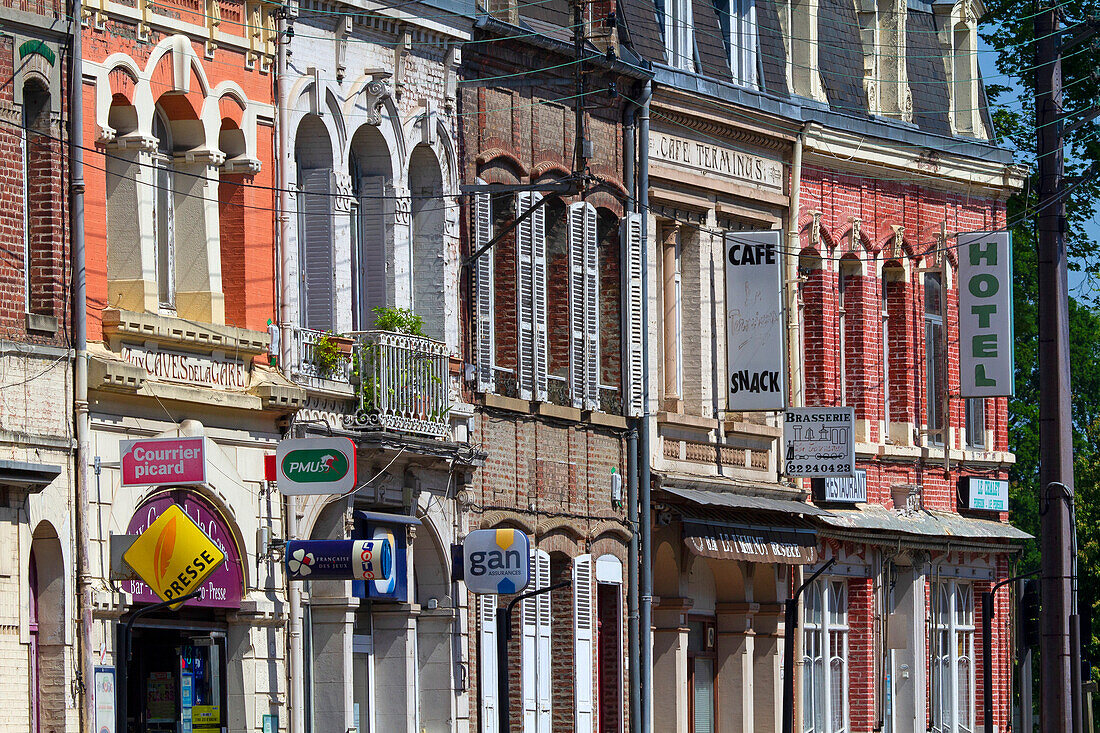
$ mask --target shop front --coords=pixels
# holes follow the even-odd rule
[[[200,733],[220,732],[227,724],[227,656],[228,616],[240,608],[243,590],[243,575],[240,549],[227,521],[209,500],[189,489],[157,490],[140,505],[129,522],[126,534],[139,535],[166,509],[173,505],[180,506],[225,555],[227,560],[202,584],[198,598],[175,611],[143,616],[135,623],[130,644],[130,660],[125,670],[119,669],[119,684],[127,684],[127,710],[119,711],[121,731],[140,731],[172,733],[189,728]],[[152,604],[161,601],[143,581],[131,580],[121,584],[135,604]],[[124,626],[119,624],[117,633],[124,634]]]
[[[654,700],[654,727],[666,731],[776,731],[781,727],[783,610],[792,588],[801,583],[803,569],[818,562],[818,534],[805,517],[824,512],[803,502],[689,488],[664,487],[654,495],[659,507],[654,535]]]

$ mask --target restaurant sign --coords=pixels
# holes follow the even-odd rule
[[[725,560],[742,560],[757,563],[809,564],[817,561],[816,538],[813,533],[784,528],[743,528],[703,523],[685,522],[684,541],[689,550],[699,556]]]

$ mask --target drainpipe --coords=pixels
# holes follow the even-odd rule
[[[82,38],[82,0],[73,0],[71,14],[73,31],[71,43],[69,116],[70,188],[70,224],[73,268],[72,329],[75,343],[74,384],[74,414],[77,443],[76,462],[76,509],[75,548],[78,559],[79,651],[79,675],[82,693],[82,730],[92,732],[95,724],[92,589],[89,556],[91,544],[89,521],[90,506],[88,481],[89,437],[87,346],[86,262],[84,218],[83,123]]]
[[[288,44],[290,40],[291,21],[296,15],[296,5],[292,2],[285,6],[278,20],[277,49],[277,101],[278,155],[277,178],[279,190],[279,215],[278,259],[279,271],[278,315],[280,337],[279,366],[285,372],[289,371],[295,340],[292,333],[289,295],[291,287],[289,273],[290,198],[288,176],[289,167],[292,163],[288,129],[289,81],[287,70]],[[290,733],[305,733],[305,691],[303,671],[303,628],[300,584],[286,580],[290,614],[289,633],[289,693]],[[286,539],[296,539],[298,535],[297,500],[290,495],[283,501],[286,520]]]
[[[293,352],[294,340],[291,329],[290,295],[291,285],[289,273],[290,255],[289,251],[291,206],[288,173],[293,163],[288,126],[289,84],[287,69],[289,34],[293,32],[291,22],[297,14],[296,5],[291,1],[285,6],[278,19],[277,48],[277,109],[278,147],[277,184],[279,188],[278,245],[279,290],[278,295],[278,322],[280,333],[280,347],[279,362],[283,372],[288,372],[291,365],[290,359]]]
[[[647,81],[640,99],[641,113],[639,123],[638,156],[638,207],[642,216],[641,225],[642,304],[643,319],[642,338],[643,364],[643,405],[642,416],[638,423],[639,478],[641,563],[639,636],[640,640],[639,675],[640,724],[637,729],[641,733],[649,733],[652,729],[652,604],[651,489],[650,464],[651,456],[649,426],[650,415],[649,344],[649,287],[648,253],[649,191],[648,162],[651,82]]]
[[[800,194],[803,150],[806,134],[806,125],[803,126],[793,144],[791,160],[791,186],[789,200],[787,244],[785,248],[786,274],[787,358],[790,374],[790,407],[801,407],[804,400],[801,338],[799,328],[798,289],[798,270]],[[788,640],[793,641],[794,651],[792,668],[783,670],[786,677],[793,676],[793,716],[796,721],[801,708],[803,679],[801,672],[794,674],[795,665],[801,670],[802,660],[802,636],[797,634],[784,634]],[[792,588],[802,588],[804,573],[801,566],[791,566],[794,574]],[[802,620],[803,609],[795,603],[792,610],[796,627]],[[790,623],[790,617],[786,616],[785,624]],[[793,658],[787,654],[788,660]]]
[[[628,572],[628,682],[629,718],[632,731],[636,729],[640,716],[640,697],[638,693],[639,626],[638,605],[639,556],[637,512],[638,506],[638,433],[636,429],[627,434],[627,520],[630,530]],[[628,194],[624,207],[626,216],[635,212],[635,198],[637,194],[635,170],[635,103],[627,102],[624,112],[624,181]],[[624,338],[624,353],[623,363],[627,364],[626,343]]]

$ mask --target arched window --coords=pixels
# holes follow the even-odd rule
[[[169,125],[162,112],[158,108],[153,119],[153,134],[157,141],[157,148],[153,157],[154,171],[154,209],[153,216],[156,251],[155,264],[159,306],[162,310],[175,311],[175,252],[174,229],[174,171],[173,150]]]
[[[413,309],[423,320],[425,333],[431,338],[445,340],[444,239],[445,208],[443,201],[443,183],[439,161],[430,147],[422,144],[415,147],[409,160],[409,185],[411,197]]]
[[[924,276],[925,378],[926,425],[932,443],[941,444],[946,442],[946,427],[944,417],[944,397],[946,393],[946,365],[944,350],[944,324],[942,282],[940,273],[927,272]],[[932,431],[942,431],[938,435]]]
[[[39,593],[37,565],[33,549],[30,554],[29,569],[29,614],[28,627],[30,643],[29,648],[30,661],[29,659],[30,674],[29,683],[31,711],[31,733],[37,733],[41,730],[40,711],[40,671],[41,665],[39,639]]]
[[[54,316],[59,303],[55,299],[55,285],[60,289],[61,274],[57,264],[61,253],[54,250],[56,243],[60,238],[54,228],[62,195],[54,152],[55,142],[49,134],[51,101],[49,91],[36,81],[30,81],[23,86],[22,125],[21,135],[23,176],[24,307],[27,313]]]
[[[310,115],[299,125],[295,150],[298,190],[298,264],[300,289],[299,322],[302,327],[320,331],[332,330],[335,322],[334,254],[333,233],[333,199],[332,152],[326,128],[319,118]]]
[[[367,330],[373,327],[376,315],[373,310],[391,304],[391,277],[394,273],[395,252],[394,227],[395,200],[391,198],[393,177],[388,146],[381,133],[374,127],[363,125],[353,136],[348,164],[355,201],[351,225],[352,235],[352,252],[355,259],[356,276],[353,280],[353,319],[357,330]]]

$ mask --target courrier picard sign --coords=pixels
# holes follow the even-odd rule
[[[201,484],[205,482],[205,439],[201,437],[182,437],[120,441],[120,457],[122,481],[122,486],[171,485]]]

